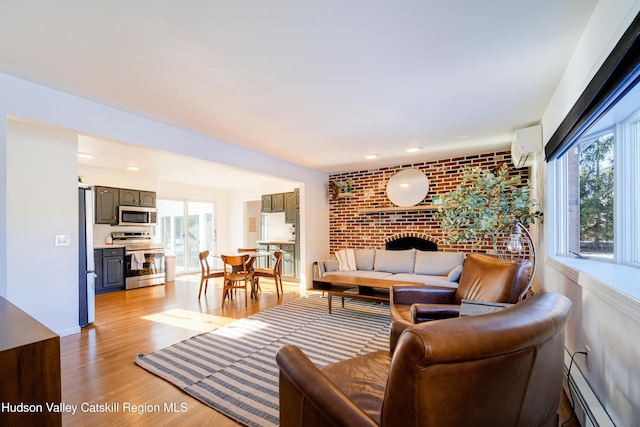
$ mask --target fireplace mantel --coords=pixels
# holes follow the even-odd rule
[[[417,211],[437,211],[439,207],[438,205],[419,205],[421,206],[400,207],[396,206],[379,208],[369,208],[356,211],[361,214],[370,214],[375,213],[394,212]]]

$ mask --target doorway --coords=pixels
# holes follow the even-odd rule
[[[187,274],[199,272],[200,268],[198,255],[200,251],[209,250],[212,254],[216,251],[215,202],[208,202],[181,200],[173,200],[157,199],[158,223],[154,231],[154,239],[164,244],[166,255],[176,255],[176,274]]]

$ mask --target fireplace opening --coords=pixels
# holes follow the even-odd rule
[[[437,251],[438,247],[437,243],[422,238],[416,237],[402,237],[386,242],[385,246],[387,250],[400,250],[415,249],[425,251]]]

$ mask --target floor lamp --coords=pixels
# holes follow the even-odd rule
[[[527,228],[520,220],[516,220],[511,228],[508,237],[504,238],[499,242],[497,250],[499,258],[503,263],[520,264],[530,262],[532,267],[528,283],[527,290],[530,289],[536,269],[536,252],[532,237]]]

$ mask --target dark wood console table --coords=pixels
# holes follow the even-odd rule
[[[52,331],[0,296],[0,379],[0,402],[4,404],[17,405],[30,405],[34,412],[22,411],[17,407],[17,411],[10,410],[0,412],[0,425],[23,426],[37,425],[42,426],[62,426],[62,417],[60,412],[52,412],[47,409],[47,403],[61,404],[60,337]]]
[[[317,278],[313,280],[313,289],[322,291],[328,293],[328,308],[330,314],[332,309],[332,296],[335,295],[342,298],[342,307],[344,307],[344,297],[358,299],[382,302],[388,303],[390,299],[389,294],[390,287],[395,284],[406,285],[414,285],[421,284],[414,282],[398,281],[382,279],[363,278],[343,275],[337,275],[331,274],[321,278]]]

